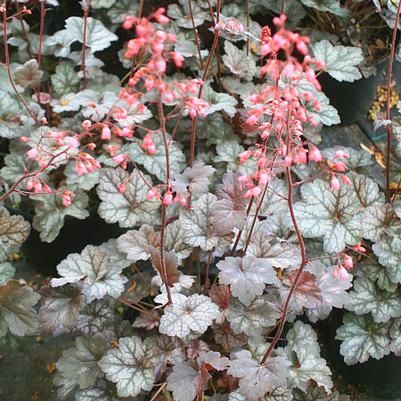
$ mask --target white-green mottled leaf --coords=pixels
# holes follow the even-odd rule
[[[371,312],[374,321],[378,323],[387,322],[392,318],[401,316],[401,295],[399,291],[391,292],[378,288],[375,284],[365,277],[359,277],[354,282],[353,289],[350,293],[349,303],[345,304],[347,309],[354,312],[359,315]]]
[[[327,183],[319,179],[313,182],[302,186],[301,191],[303,201],[295,204],[294,208],[297,221],[303,235],[308,238],[322,238],[324,250],[330,254],[342,251],[346,245],[353,245],[359,242],[362,236],[361,223],[361,213],[357,198],[355,194],[349,186],[343,186],[338,190],[332,191]]]
[[[0,286],[4,285],[13,277],[15,273],[15,269],[10,263],[6,262],[0,262]]]
[[[121,397],[136,396],[143,391],[151,391],[155,380],[155,368],[157,360],[156,349],[156,345],[150,338],[146,338],[143,342],[137,335],[132,337],[119,338],[119,348],[109,350],[103,358],[99,361],[99,365],[105,374],[107,379],[116,383],[118,394]]]
[[[115,298],[119,297],[124,290],[124,285],[128,280],[125,276],[121,275],[122,270],[130,264],[124,260],[121,260],[116,249],[114,253],[101,246],[97,247],[92,245],[87,245],[80,254],[76,253],[68,255],[68,257],[57,266],[57,270],[61,278],[53,278],[50,283],[54,287],[62,286],[68,283],[77,283],[85,296],[88,303],[96,299],[100,299],[108,295]]]
[[[145,150],[143,150],[137,142],[131,143],[124,148],[126,153],[137,163],[144,166],[148,173],[156,176],[159,180],[164,182],[166,179],[166,156],[162,135],[160,134],[155,134],[152,139],[156,149],[156,153],[152,155],[148,154]],[[171,176],[174,176],[180,172],[184,166],[186,159],[184,154],[178,145],[177,142],[171,141],[167,138],[169,142],[170,170]]]
[[[76,72],[72,63],[66,62],[62,62],[56,66],[55,74],[51,75],[51,82],[54,90],[56,94],[61,95],[68,93],[75,93],[79,86],[80,80]]]
[[[207,193],[210,182],[210,178],[216,170],[216,169],[199,161],[195,161],[192,167],[188,167],[180,174],[176,175],[171,183],[173,190],[177,192],[185,194],[189,189],[191,193]]]
[[[377,242],[371,247],[378,258],[380,264],[386,267],[386,272],[390,280],[394,283],[401,283],[401,239],[399,235],[392,237],[385,236],[382,240]]]
[[[364,58],[361,49],[357,47],[337,45],[335,46],[327,40],[323,40],[313,44],[312,48],[315,59],[324,64],[324,70],[331,76],[338,81],[352,82],[363,77],[357,66],[363,62]]]
[[[89,338],[79,337],[76,340],[74,346],[64,351],[62,355],[56,363],[57,373],[53,383],[58,387],[58,395],[61,400],[65,400],[71,392],[77,388],[84,389],[93,386],[98,378],[104,376],[97,363],[106,350],[106,340],[98,336]]]
[[[35,208],[35,213],[32,224],[34,229],[40,232],[40,237],[43,242],[52,242],[58,235],[64,224],[64,220],[66,216],[71,216],[80,219],[84,219],[89,216],[89,212],[86,210],[89,200],[88,196],[83,191],[76,190],[72,199],[72,205],[65,207],[62,204],[62,197],[58,194],[35,195],[33,199],[37,201]]]
[[[268,392],[272,391],[277,387],[287,385],[288,370],[290,363],[287,359],[280,356],[269,357],[264,365],[260,365],[259,361],[252,359],[251,353],[246,350],[242,350],[233,354],[235,359],[231,360],[227,373],[240,379],[238,391],[245,396],[247,401],[256,401],[262,397]]]
[[[247,55],[246,51],[240,49],[228,41],[225,41],[224,45],[224,49],[225,53],[222,57],[224,63],[234,75],[249,81],[252,79],[256,72],[256,64],[254,59],[251,53]]]
[[[22,112],[18,102],[8,93],[0,90],[0,122],[1,120],[0,129],[0,137],[7,138],[17,138],[22,134],[19,130],[20,122],[18,118],[16,120],[16,116],[19,116]]]
[[[343,319],[343,325],[337,329],[336,335],[336,339],[343,341],[340,347],[340,352],[344,357],[345,362],[349,365],[366,362],[371,357],[379,359],[390,353],[390,339],[388,334],[390,323],[375,323],[370,315],[357,315],[353,313],[347,313]]]
[[[320,348],[317,336],[311,326],[300,321],[296,321],[292,327],[288,332],[286,337],[288,342],[286,346],[281,353],[286,356],[293,363],[289,369],[290,373],[289,386],[298,388],[304,391],[306,391],[310,381],[311,380],[324,387],[329,392],[333,385],[331,378],[331,372],[325,361],[320,355]]]
[[[203,86],[202,99],[208,103],[208,107],[206,109],[206,115],[210,115],[214,113],[219,111],[223,111],[231,117],[235,116],[237,109],[236,111],[237,100],[233,97],[227,94],[219,92],[216,92],[208,85]]]
[[[227,257],[223,260],[217,263],[217,267],[220,271],[218,277],[221,284],[229,285],[234,296],[238,298],[244,305],[249,306],[256,297],[263,294],[266,284],[278,284],[278,278],[276,272],[273,267],[275,265],[274,260],[259,258],[249,255],[242,257]]]
[[[149,188],[143,180],[138,171],[134,170],[131,174],[120,168],[107,168],[102,170],[99,184],[97,188],[97,193],[101,201],[98,211],[99,215],[109,223],[114,223],[118,222],[121,227],[132,227],[144,223],[155,224],[159,219],[159,212],[158,210],[160,205],[158,201],[147,201],[146,196]],[[122,183],[126,185],[123,193],[119,191],[118,185]],[[145,177],[150,184],[151,185],[150,177]]]
[[[271,302],[268,296],[265,295],[256,299],[248,306],[246,306],[238,300],[234,299],[230,301],[227,315],[227,319],[230,323],[230,326],[235,334],[244,333],[249,336],[255,336],[262,333],[262,331],[266,328],[275,326],[277,319],[279,319],[281,315],[276,305]]]
[[[183,230],[183,238],[184,242],[193,247],[199,247],[203,250],[207,251],[211,250],[217,246],[219,241],[219,238],[215,232],[212,211],[213,213],[213,206],[217,199],[215,195],[208,193],[210,194],[204,194],[194,201],[191,210],[185,209],[181,211],[179,219]]]
[[[321,293],[321,302],[313,308],[308,308],[306,312],[310,321],[315,322],[318,320],[322,320],[327,318],[334,307],[341,309],[349,300],[349,295],[346,290],[352,287],[352,275],[348,273],[346,278],[342,277],[336,277],[334,273],[336,266],[327,265],[319,262],[318,260],[310,263],[306,266],[306,270],[314,274],[316,278],[316,284]]]
[[[218,306],[211,301],[209,297],[202,295],[195,294],[188,297],[181,294],[174,294],[173,303],[165,307],[164,312],[160,320],[160,324],[159,329],[160,333],[183,338],[192,333],[203,334],[216,318],[220,317],[220,312]]]
[[[92,52],[100,51],[110,46],[111,42],[115,41],[119,38],[115,34],[111,32],[104,26],[102,22],[91,17],[87,17],[86,38],[86,46],[90,48]],[[69,17],[65,23],[65,36],[72,42],[77,41],[83,44],[84,40],[84,17]]]

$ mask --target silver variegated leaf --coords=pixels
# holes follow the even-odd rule
[[[151,391],[155,380],[155,368],[157,361],[156,345],[150,337],[142,341],[138,336],[129,337],[119,338],[119,348],[109,350],[98,363],[100,367],[106,375],[106,379],[116,383],[118,394],[121,397],[136,396],[143,391]]]
[[[375,323],[370,315],[357,315],[353,313],[347,313],[343,319],[343,325],[338,328],[336,334],[336,339],[343,341],[340,347],[340,352],[344,357],[345,362],[349,365],[366,362],[371,357],[379,359],[390,353],[390,344],[391,340],[389,334],[390,323]]]
[[[218,306],[211,301],[209,297],[202,295],[195,294],[190,296],[187,296],[177,293],[173,295],[173,302],[165,307],[164,312],[160,320],[160,324],[159,329],[160,333],[178,337],[183,338],[192,333],[203,334],[216,318],[220,317],[220,312]]]
[[[401,316],[401,295],[399,291],[389,292],[380,288],[366,277],[358,277],[353,284],[353,291],[350,292],[350,297],[349,302],[345,305],[347,309],[354,312],[359,315],[371,312],[374,321],[378,323],[387,322],[392,318]]]
[[[98,211],[99,215],[109,223],[114,223],[118,222],[121,227],[132,227],[144,223],[153,224],[159,220],[159,202],[155,201],[147,201],[146,196],[149,189],[136,169],[131,174],[120,168],[115,169],[111,168],[107,168],[102,170],[99,184],[97,188],[97,193],[101,201]],[[125,184],[125,192],[120,192],[118,185]],[[144,177],[146,178],[149,183],[149,177]]]
[[[59,358],[56,364],[57,369],[57,373],[53,383],[59,387],[57,392],[60,400],[66,399],[70,393],[78,387],[80,389],[86,389],[92,386],[96,383],[97,378],[102,377],[103,373],[96,362],[103,356],[107,348],[106,340],[99,336],[90,338],[80,337],[77,338],[74,346],[64,351],[62,357]]]
[[[360,241],[362,236],[361,223],[361,212],[356,195],[349,186],[343,186],[338,190],[332,191],[327,183],[319,179],[311,183],[302,186],[301,191],[303,201],[295,203],[294,208],[297,221],[300,229],[303,235],[308,238],[322,238],[324,250],[329,253],[337,253],[343,250],[346,245],[353,245]]]
[[[130,264],[125,259],[121,259],[116,249],[114,253],[109,251],[106,247],[89,245],[80,254],[76,253],[68,255],[68,257],[57,266],[57,270],[62,278],[53,278],[50,283],[54,287],[62,286],[68,283],[78,283],[88,303],[96,299],[100,299],[108,295],[115,298],[119,297],[124,290],[124,284],[129,280],[121,274],[122,270]]]

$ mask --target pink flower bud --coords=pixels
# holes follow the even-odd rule
[[[124,193],[126,190],[126,185],[123,183],[119,183],[117,186],[120,193]]]
[[[163,205],[171,205],[173,202],[173,196],[171,191],[166,191],[163,197],[163,202],[162,200]]]
[[[353,267],[353,261],[352,257],[346,254],[344,254],[344,267],[347,269],[352,269]]]
[[[37,157],[38,153],[37,149],[33,148],[31,149],[30,150],[26,152],[28,158],[31,159],[35,159]]]
[[[62,194],[62,202],[64,207],[67,207],[71,205],[72,203],[72,198],[74,197],[74,193],[70,191],[67,191]]]
[[[334,164],[333,162],[332,168],[336,171],[341,172],[345,172],[347,168],[345,163],[343,162],[335,162]]]
[[[340,183],[336,176],[333,175],[330,182],[330,186],[331,190],[339,190],[340,188]]]
[[[149,201],[153,199],[159,199],[160,197],[160,196],[156,188],[153,188],[147,193],[146,198]]]
[[[187,205],[187,201],[184,195],[182,194],[177,194],[174,198],[174,202],[176,202],[180,203],[181,206],[184,207]]]
[[[82,127],[86,130],[89,130],[90,129],[92,124],[90,120],[84,120],[82,123]]]
[[[101,139],[104,140],[110,140],[111,138],[111,131],[109,127],[104,127],[102,130]]]
[[[322,156],[320,151],[316,146],[312,145],[310,145],[309,150],[309,160],[316,162],[321,162],[322,160]]]
[[[347,186],[351,184],[351,181],[349,177],[345,175],[343,175],[341,179],[342,184],[347,185]]]
[[[340,265],[334,270],[333,275],[336,279],[337,278],[344,280],[347,280],[349,276],[349,274],[345,268],[341,265]]]

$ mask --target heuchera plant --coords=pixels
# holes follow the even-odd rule
[[[0,136],[9,140],[10,151],[4,159],[0,215],[0,337],[75,334],[75,345],[65,350],[57,362],[54,382],[60,400],[97,401],[173,399],[179,401],[200,399],[240,401],[310,399],[337,399],[328,365],[320,354],[320,345],[312,324],[329,316],[333,308],[347,310],[337,334],[345,362],[350,365],[401,353],[401,298],[398,286],[401,281],[401,211],[396,193],[390,191],[390,152],[387,156],[387,183],[383,186],[369,176],[370,156],[367,152],[341,146],[319,149],[319,128],[340,123],[338,114],[322,91],[317,76],[325,71],[340,81],[360,78],[360,57],[344,57],[344,46],[333,47],[330,43],[315,44],[311,54],[309,38],[287,29],[285,14],[275,16],[270,26],[261,26],[250,18],[249,7],[235,4],[221,8],[220,1],[180,1],[165,8],[144,9],[144,2],[105,0],[82,1],[83,17],[68,17],[64,29],[48,35],[44,30],[46,14],[56,12],[57,0],[39,2],[40,33],[31,32],[27,21],[37,5],[3,2],[2,9],[5,59],[0,97]],[[58,275],[40,288],[39,293],[13,278],[15,270],[8,259],[29,236],[30,225],[19,212],[32,212],[32,225],[45,243],[57,238],[66,218],[86,219],[94,210],[107,223],[118,223],[125,233],[100,245],[82,244],[82,252],[71,254],[57,266]],[[123,67],[121,77],[105,72],[104,51],[120,37],[128,38],[122,47],[110,51]],[[387,118],[388,138],[397,126]]]

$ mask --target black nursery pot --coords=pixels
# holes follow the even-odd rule
[[[323,91],[328,97],[331,103],[338,111],[342,125],[349,125],[361,119],[365,118],[376,96],[376,89],[381,80],[383,72],[387,64],[387,58],[376,65],[377,73],[367,78],[362,78],[353,82],[339,82],[326,73],[322,74],[318,79],[322,86]]]
[[[116,224],[108,224],[97,215],[96,211],[91,211],[90,216],[83,220],[72,218],[66,218],[65,223],[58,236],[54,241],[50,243],[42,242],[38,232],[32,228],[31,233],[27,241],[23,244],[21,249],[27,262],[36,271],[47,276],[55,276],[57,273],[56,266],[71,253],[80,252],[87,245],[98,245],[111,239],[117,237],[126,231],[122,229]]]
[[[341,326],[344,311],[335,309],[327,320],[317,324],[320,336],[324,344],[322,348],[323,354],[336,377],[340,378],[342,384],[351,385],[356,388],[361,392],[366,392],[368,396],[375,398],[398,401],[401,393],[401,357],[397,357],[392,353],[379,360],[369,358],[367,362],[350,366],[345,363],[343,357],[340,353],[340,346],[341,342],[335,339],[336,332],[337,328]]]

